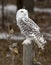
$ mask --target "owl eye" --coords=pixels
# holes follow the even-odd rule
[[[23,11],[20,12],[23,13]]]

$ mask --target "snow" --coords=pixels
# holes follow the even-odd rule
[[[15,13],[16,13],[17,8],[16,5],[9,5],[11,4],[7,5],[4,7],[5,11],[9,11]]]
[[[17,6],[12,4],[7,4],[9,5],[4,6],[4,12],[7,12],[5,11],[16,13],[17,9]],[[34,7],[34,11],[36,12],[40,12],[51,13],[51,8],[40,8]],[[1,9],[2,9],[2,5],[0,5],[0,12],[2,12]]]
[[[14,41],[19,40],[24,40],[26,38],[22,35],[17,34],[13,35],[9,35],[8,33],[3,33],[5,32],[1,33],[0,34],[0,39],[5,39],[6,40],[10,37],[11,40],[16,40]],[[51,41],[51,33],[43,32],[43,34],[47,40]],[[26,43],[27,43],[27,42],[26,41]]]
[[[6,40],[10,37],[11,40],[24,40],[26,38],[22,35],[17,34],[15,35],[10,35],[7,33],[0,33],[0,39],[5,39]],[[45,36],[47,40],[51,41],[51,34],[49,33],[43,32],[43,33]]]
[[[3,39],[8,40],[10,38],[12,40],[16,40],[14,41],[19,40],[24,40],[26,38],[24,36],[17,34],[18,35],[13,35],[6,33],[0,33],[0,39]]]
[[[11,3],[11,5],[9,4],[5,6],[4,7],[4,14],[9,13],[14,13],[15,14],[16,13],[17,9],[16,5],[12,5]],[[2,5],[0,5],[0,18],[2,15]]]
[[[6,12],[9,13],[10,13],[10,12],[15,14],[17,10],[17,6],[12,4],[8,4],[4,6],[4,14],[6,14]],[[41,12],[39,13],[43,12],[47,13],[51,13],[51,8],[40,8],[34,7],[34,11],[37,12]],[[0,18],[2,15],[2,5],[0,5]]]
[[[51,8],[40,8],[34,7],[34,11],[36,12],[40,12],[41,13],[42,12],[47,13],[51,13]]]

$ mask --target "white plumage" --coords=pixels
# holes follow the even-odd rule
[[[24,9],[21,9],[17,11],[16,18],[18,27],[19,27],[22,34],[25,35],[26,39],[29,38],[27,39],[34,40],[35,41],[39,48],[40,48],[44,49],[44,45],[46,42],[46,40],[44,40],[43,36],[40,32],[40,28],[39,27],[33,20],[29,18],[28,13],[28,11]]]

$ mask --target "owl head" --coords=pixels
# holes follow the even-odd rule
[[[25,9],[19,9],[17,12],[16,16],[16,20],[22,18],[23,17],[27,17],[28,19],[28,11]]]

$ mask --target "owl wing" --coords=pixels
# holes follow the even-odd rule
[[[34,36],[34,39],[38,46],[39,47],[41,47],[43,49],[44,46],[43,46],[46,42],[46,40],[44,40],[43,36],[40,32],[40,28],[39,27],[34,21],[29,18],[22,18],[22,20],[26,25],[27,26],[29,27],[31,34],[28,33],[28,35]],[[27,27],[27,29],[28,29],[28,28]],[[29,31],[28,30],[28,32],[29,32]]]
[[[31,19],[29,18],[24,17],[22,18],[21,19],[21,20],[19,24],[20,29],[22,33],[24,34],[24,33],[29,36],[34,36],[35,34],[38,38],[39,36],[36,35],[40,34],[40,29],[38,25]],[[22,29],[23,30],[21,30],[21,29]]]
[[[34,30],[37,31],[41,30],[40,29],[40,28],[32,19],[28,18],[22,18],[22,21],[25,21],[23,22]]]
[[[27,25],[28,18],[26,22],[25,20],[26,18],[23,19],[22,17],[18,22],[17,20],[17,24],[20,29],[21,33],[26,36],[28,36],[32,34],[33,33],[33,29],[32,28],[29,24],[29,22]]]

